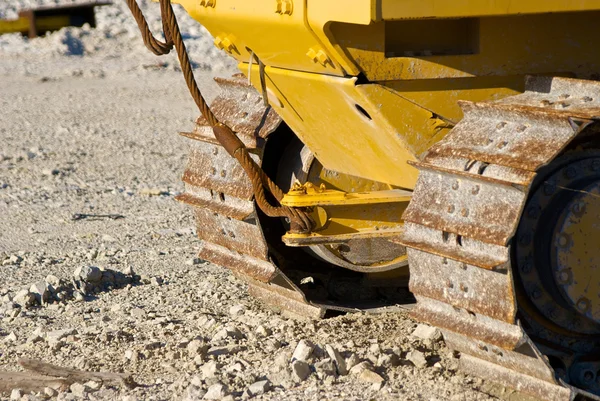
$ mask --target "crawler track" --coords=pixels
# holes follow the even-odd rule
[[[597,192],[599,170],[597,122],[600,115],[600,82],[545,77],[528,79],[526,93],[495,102],[481,103],[463,103],[464,118],[447,137],[432,147],[422,161],[416,164],[420,174],[413,198],[403,217],[406,225],[402,243],[409,248],[410,289],[417,299],[414,316],[442,329],[448,346],[461,352],[461,363],[464,370],[548,400],[567,400],[583,396],[594,398],[588,392],[598,393],[599,341],[600,328],[591,309],[600,307],[595,293],[588,311],[569,303],[564,294],[555,288],[562,285],[568,293],[567,278],[559,286],[553,279],[561,275],[551,269],[565,269],[582,278],[597,266],[560,266],[560,261],[549,261],[538,256],[552,253],[565,225],[554,224],[557,208],[568,208],[576,195],[591,210],[597,207],[598,198],[589,192]],[[540,221],[545,219],[548,231],[557,230],[556,236],[546,236]],[[596,228],[589,231],[590,236],[597,232],[598,216],[588,215],[596,220]],[[565,198],[560,205],[550,199]],[[597,253],[597,246],[587,250]]]

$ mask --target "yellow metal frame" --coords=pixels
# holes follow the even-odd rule
[[[481,101],[499,99],[522,91],[525,74],[549,74],[593,78],[600,69],[600,54],[597,50],[597,22],[600,18],[600,0],[524,0],[520,1],[438,0],[179,0],[186,10],[215,36],[215,44],[239,61],[241,71],[247,73],[251,52],[267,66],[265,79],[270,103],[325,167],[331,170],[407,189],[414,188],[418,172],[406,163],[416,160],[433,144],[442,138],[463,115],[456,100]],[[261,82],[256,65],[251,72],[252,84],[261,91]],[[445,48],[448,53],[430,51],[428,46]],[[415,38],[416,51],[405,38]],[[445,31],[440,26],[455,27]],[[467,33],[460,30],[470,27]]]

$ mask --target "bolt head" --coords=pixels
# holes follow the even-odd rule
[[[570,276],[568,272],[566,271],[560,271],[558,275],[558,279],[561,284],[566,284],[569,280]]]

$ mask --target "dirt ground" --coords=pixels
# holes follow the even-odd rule
[[[244,286],[225,269],[196,259],[198,245],[191,211],[173,198],[184,189],[180,181],[188,146],[178,132],[191,129],[197,112],[173,59],[159,60],[140,51],[141,39],[134,35],[113,39],[119,46],[104,43],[112,25],[104,22],[110,29],[101,34],[72,29],[30,42],[14,37],[0,38],[0,371],[19,371],[18,358],[30,358],[83,370],[131,373],[138,387],[93,382],[34,394],[11,389],[0,395],[0,399],[179,400],[221,399],[294,400],[485,400],[511,397],[497,388],[458,371],[458,360],[434,331],[413,333],[418,325],[403,313],[373,315],[353,314],[320,321],[297,320],[278,315],[246,295]],[[199,63],[195,73],[209,97],[215,96],[214,75],[230,75],[231,65],[219,59],[211,69]],[[102,278],[97,290],[74,291],[84,270],[92,265]],[[77,55],[64,49],[70,42],[94,48]],[[308,353],[292,364],[292,353],[304,347]],[[122,15],[123,7],[103,11],[107,16]],[[44,285],[36,303],[30,294]],[[210,42],[199,32],[197,43]]]

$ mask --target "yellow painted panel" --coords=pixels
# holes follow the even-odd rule
[[[198,0],[179,0],[179,2],[193,18],[200,22],[216,38],[231,41],[235,46],[230,53],[234,57],[240,62],[249,62],[250,58],[249,48],[262,60],[265,65],[312,72],[323,74],[343,76],[344,72],[339,64],[332,58],[324,65],[317,59],[311,58],[308,54],[312,48],[314,53],[318,54],[319,50],[323,50],[320,42],[313,34],[305,22],[305,10],[304,1],[293,1],[292,15],[277,13],[277,2],[273,0],[217,0],[214,7],[203,7]]]
[[[376,18],[385,20],[419,18],[452,18],[474,16],[490,16],[524,14],[533,14],[553,12],[562,12],[600,10],[600,0],[477,0],[378,0],[379,6]]]
[[[429,125],[432,114],[397,95],[390,89],[380,85],[356,85],[356,78],[343,78],[271,68],[266,68],[267,86],[277,99],[269,98],[270,103],[322,164],[328,169],[410,189],[414,187],[418,173],[416,169],[407,165],[407,161],[416,159],[416,155],[424,150],[422,143],[427,142],[438,132]],[[259,90],[260,84],[256,66],[253,70],[252,82]],[[248,66],[243,65],[239,67],[243,72]]]
[[[389,43],[397,26],[398,35],[402,33],[401,24],[408,23],[425,24],[421,30],[428,29],[426,25],[436,21],[412,21],[380,22],[367,26],[352,24],[331,24],[332,42],[338,43],[346,49],[353,63],[359,66],[370,81],[457,78],[479,76],[489,76],[562,73],[584,78],[596,78],[600,67],[600,52],[596,51],[598,43],[597,23],[600,19],[600,11],[594,12],[482,18],[478,22],[478,45],[474,54],[389,56]]]

